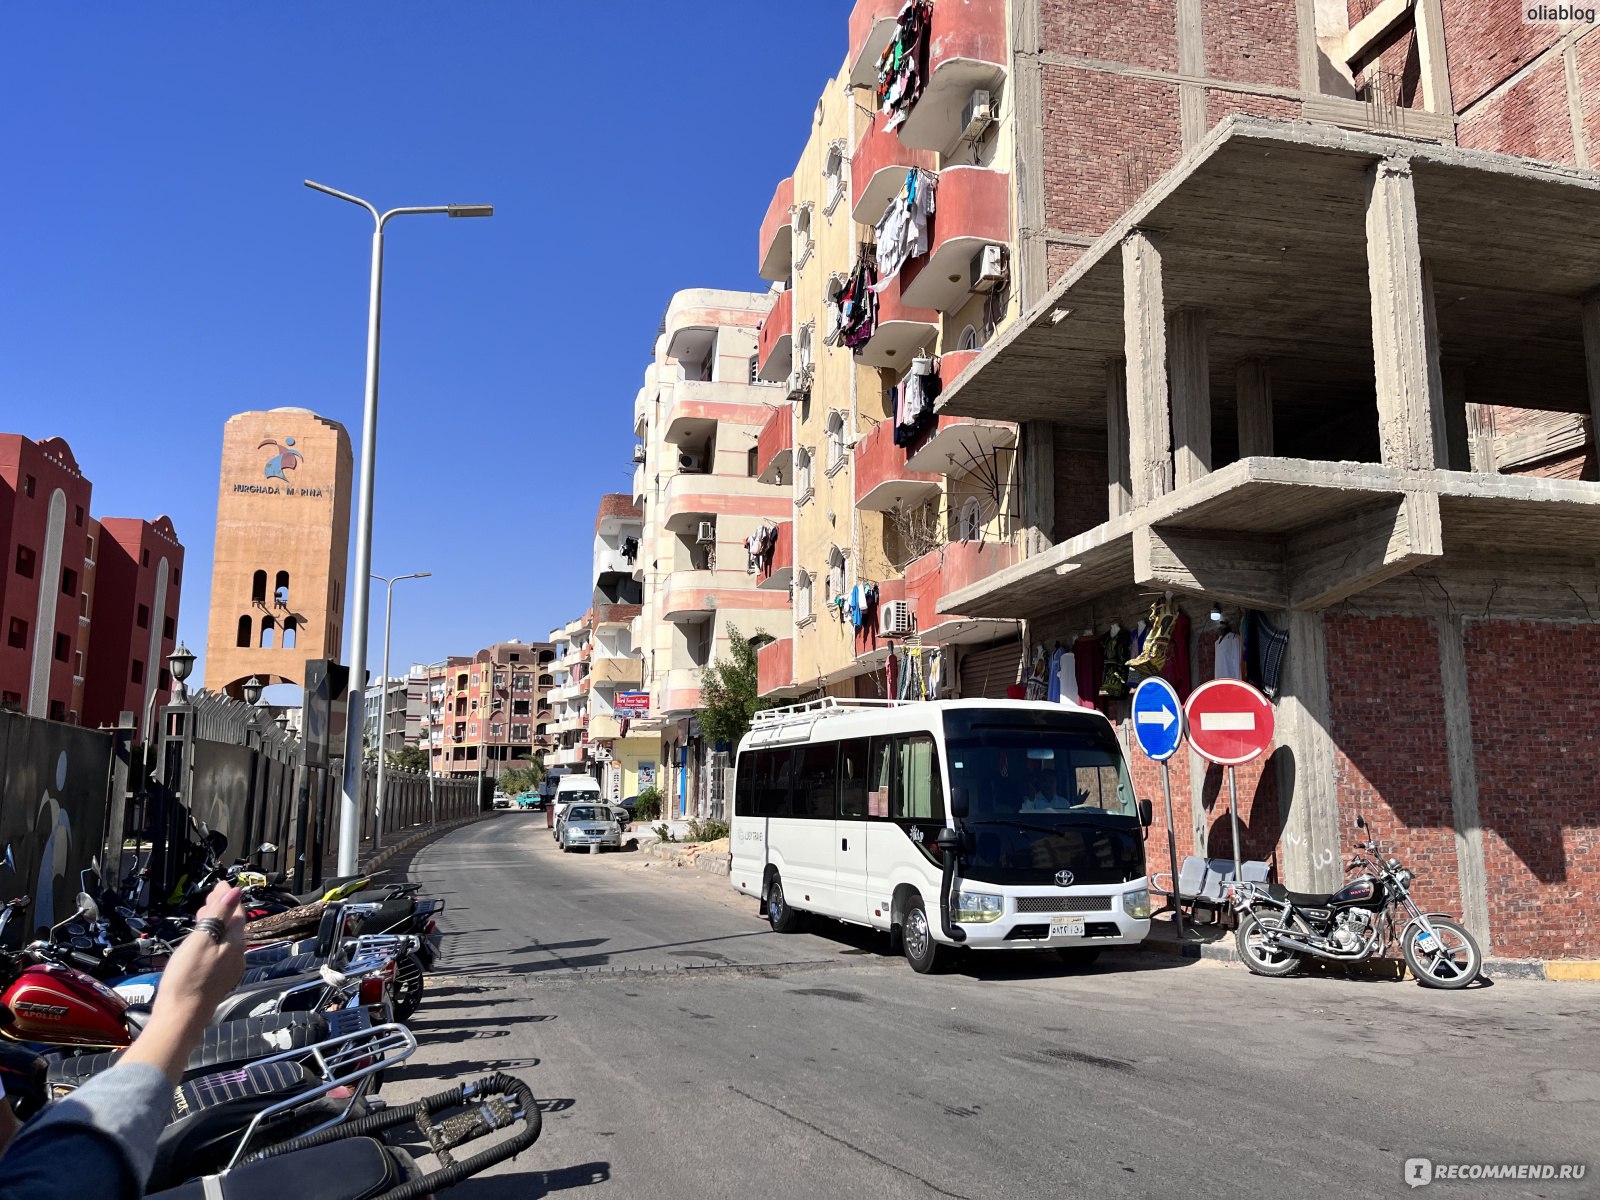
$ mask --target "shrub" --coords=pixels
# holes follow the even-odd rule
[[[691,819],[688,823],[688,832],[685,840],[691,842],[712,841],[728,837],[730,833],[730,825],[727,821]]]
[[[635,813],[635,819],[647,821],[659,819],[661,815],[662,799],[659,789],[653,786],[641,790],[636,798]]]
[[[662,823],[654,826],[654,832],[660,841],[664,843],[678,841],[666,824]]]

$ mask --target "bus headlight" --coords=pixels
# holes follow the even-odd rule
[[[1146,888],[1124,893],[1122,899],[1124,913],[1136,919],[1149,919],[1152,912],[1150,894]]]
[[[999,895],[977,892],[962,891],[958,894],[954,919],[959,922],[993,922],[1003,915],[1003,898]]]

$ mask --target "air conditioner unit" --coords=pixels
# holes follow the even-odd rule
[[[700,521],[698,525],[696,544],[714,544],[716,540],[716,530],[715,523],[710,521]]]
[[[632,461],[636,464],[642,464],[646,462],[646,446],[642,444],[637,444],[633,447],[632,454]]]
[[[896,635],[908,635],[914,631],[915,625],[913,612],[909,601],[905,600],[885,601],[881,606],[880,625],[882,634],[887,636]]]
[[[810,392],[812,374],[810,368],[798,368],[791,371],[786,381],[786,391],[789,398],[793,399]]]
[[[990,91],[986,89],[975,89],[968,98],[963,111],[961,141],[974,142],[985,133],[995,120]]]
[[[704,460],[703,456],[684,452],[680,452],[678,459],[679,471],[694,473],[702,473],[704,469]]]
[[[972,258],[970,277],[970,290],[977,292],[990,292],[1002,286],[1009,279],[1008,253],[1005,246],[998,244],[986,244]]]

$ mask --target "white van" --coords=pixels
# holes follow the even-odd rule
[[[552,825],[553,834],[558,840],[561,818],[573,803],[602,803],[602,797],[599,783],[591,776],[575,773],[560,777],[555,795]]]

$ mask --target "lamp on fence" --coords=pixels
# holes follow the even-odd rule
[[[253,707],[259,704],[263,691],[263,686],[258,677],[253,676],[242,685],[242,691],[245,702]]]
[[[178,647],[168,656],[168,665],[170,673],[176,685],[175,703],[186,703],[189,699],[185,682],[191,673],[196,657],[187,647],[185,643],[180,642]]]
[[[254,675],[240,686],[249,709],[246,722],[246,745],[252,748],[258,748],[264,731],[266,712],[260,705],[263,692],[263,683]]]

